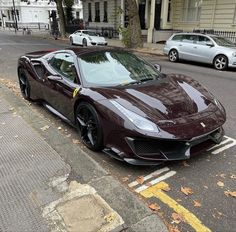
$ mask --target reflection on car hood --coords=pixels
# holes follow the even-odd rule
[[[91,41],[98,42],[105,42],[105,38],[104,37],[94,36],[88,36],[93,40]]]
[[[106,96],[105,97],[110,99],[114,99],[126,108],[140,115],[145,117],[150,118],[155,121],[162,120],[172,120],[201,112],[207,109],[210,104],[211,104],[212,98],[208,91],[203,87],[196,81],[188,77],[181,75],[170,75],[162,80],[158,81],[150,81],[145,83],[127,86],[125,87],[107,88],[104,92]]]

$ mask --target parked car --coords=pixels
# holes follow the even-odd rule
[[[95,46],[100,45],[105,46],[108,44],[104,37],[101,36],[93,31],[89,30],[79,30],[77,31],[76,31],[72,34],[69,36],[70,44],[73,45],[91,46]]]
[[[91,48],[73,48],[65,50],[43,51],[29,53],[19,58],[18,69],[19,84],[23,97],[28,100],[36,100],[42,102],[50,111],[77,128],[85,145],[92,150],[102,150],[114,158],[138,165],[149,164],[157,164],[164,161],[188,159],[192,155],[220,143],[224,134],[222,126],[226,120],[226,113],[221,103],[199,83],[190,77],[177,74],[166,75],[158,71],[161,66],[150,64],[131,53],[117,48],[93,47]]]
[[[180,59],[199,62],[213,64],[215,68],[219,70],[223,70],[229,67],[236,67],[236,44],[229,40],[223,37],[217,35],[213,35],[197,33],[180,33],[174,34],[166,41],[164,48],[164,52],[169,58],[170,62],[175,62]]]

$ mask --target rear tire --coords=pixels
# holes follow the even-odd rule
[[[228,58],[224,55],[219,55],[214,58],[213,66],[214,64],[215,69],[220,70],[225,70],[228,66]]]
[[[176,49],[172,49],[172,51],[171,49],[168,55],[169,59],[169,61],[173,62],[177,62],[179,59],[179,55],[177,50]]]
[[[82,44],[85,48],[87,45],[87,40],[84,38],[82,42]]]
[[[19,82],[21,93],[24,99],[29,100],[27,101],[31,101],[30,94],[31,89],[30,84],[27,77],[25,72],[23,68],[20,68],[18,71],[18,76]]]

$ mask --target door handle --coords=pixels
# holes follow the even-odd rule
[[[179,44],[179,46],[182,46],[182,44]]]
[[[197,49],[196,45],[195,47],[192,47],[196,49]]]

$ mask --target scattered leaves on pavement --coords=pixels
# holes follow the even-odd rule
[[[107,221],[106,222],[110,223],[115,220],[116,217],[114,213],[111,213],[107,215],[103,218]]]
[[[80,140],[74,139],[72,140],[73,144],[80,144]]]
[[[139,184],[143,184],[144,182],[144,177],[142,176],[138,176],[136,180]]]
[[[174,212],[175,213],[172,213],[173,224],[174,223],[179,224],[180,222],[184,222],[185,220],[182,215],[179,214]]]
[[[47,125],[43,126],[45,127],[39,128],[43,131],[45,131],[49,129],[51,127]]]
[[[230,178],[232,179],[236,179],[236,175],[231,175]]]
[[[227,196],[229,196],[236,197],[236,191],[226,191],[223,193]]]
[[[193,200],[194,206],[195,207],[201,207],[201,203],[195,200]]]
[[[193,194],[193,192],[191,188],[187,187],[182,187],[181,185],[181,192],[182,192],[186,195],[188,196],[189,195]]]
[[[186,167],[191,166],[186,162],[188,161],[182,161],[182,165]]]
[[[165,191],[166,192],[170,191],[171,189],[167,183],[165,186],[164,184],[161,188],[161,190]]]
[[[126,182],[130,179],[127,177],[123,177],[122,180],[124,182]]]
[[[222,181],[218,181],[217,184],[219,187],[224,187],[224,183]]]
[[[160,210],[160,206],[158,204],[154,203],[153,203],[149,205],[149,208],[154,211],[156,211]]]

